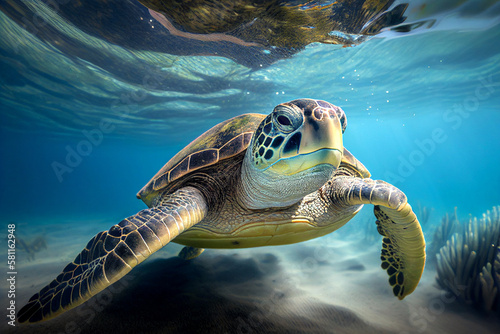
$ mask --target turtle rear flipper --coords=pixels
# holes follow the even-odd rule
[[[18,322],[36,322],[52,318],[63,312],[82,304],[96,294],[126,275],[131,269],[143,261],[153,253],[164,246],[186,229],[201,221],[207,213],[207,208],[204,198],[199,190],[191,187],[187,187],[179,190],[163,199],[161,206],[143,210],[135,215],[125,219],[108,230],[101,232],[91,239],[85,248],[74,260],[66,266],[58,277],[31,298],[28,303],[18,313]]]
[[[195,258],[202,254],[204,251],[204,249],[202,248],[198,248],[187,246],[186,246],[179,252],[178,257],[179,257],[184,260],[190,260]]]
[[[422,275],[425,263],[425,242],[422,230],[415,214],[408,203],[405,194],[397,188],[383,181],[345,176],[336,178],[325,185],[325,192],[329,194],[330,200],[338,206],[349,206],[363,204],[375,204],[374,212],[377,219],[377,230],[384,237],[381,251],[382,268],[386,270],[389,276],[389,283],[393,290],[394,295],[402,299],[414,291]]]

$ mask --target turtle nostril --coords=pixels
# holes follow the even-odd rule
[[[323,118],[324,110],[325,109],[320,108],[316,108],[313,113],[314,118],[317,120],[321,120]]]
[[[336,109],[330,109],[328,110],[330,118],[332,118],[332,119],[337,117],[337,113],[338,113]]]

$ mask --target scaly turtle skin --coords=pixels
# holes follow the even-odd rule
[[[381,260],[383,269],[389,274],[389,283],[395,296],[402,299],[416,289],[423,270],[425,261],[425,243],[420,225],[403,192],[386,182],[370,179],[370,174],[362,164],[343,147],[342,135],[346,127],[346,118],[342,109],[320,100],[300,99],[278,105],[270,115],[249,114],[235,117],[210,129],[173,157],[137,194],[149,207],[96,235],[74,261],[67,265],[58,277],[31,298],[18,314],[18,322],[36,322],[49,319],[84,302],[122,277],[153,253],[172,241],[186,246],[179,255],[186,260],[200,255],[204,248],[238,248],[290,244],[322,236],[342,227],[366,204],[373,204],[378,232],[383,236]]]

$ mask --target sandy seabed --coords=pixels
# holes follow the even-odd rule
[[[328,236],[296,245],[236,250],[207,250],[199,257],[188,262],[175,257],[181,246],[170,244],[137,267],[128,275],[84,304],[51,320],[36,324],[9,326],[6,319],[0,326],[0,333],[244,333],[484,333],[500,333],[500,318],[458,303],[435,286],[435,270],[428,266],[416,291],[402,301],[394,297],[388,283],[388,276],[380,267],[380,240],[361,233],[350,233],[338,231]],[[66,264],[71,261],[93,235],[107,225],[97,221],[95,224],[71,224],[72,229],[48,226],[46,235],[48,247],[36,254],[34,262],[21,259],[17,267],[16,298],[17,311],[25,304],[31,296],[55,278]],[[2,305],[8,306],[6,282],[2,282]]]

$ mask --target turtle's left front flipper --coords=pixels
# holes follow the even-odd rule
[[[421,227],[415,214],[408,203],[405,194],[397,188],[383,181],[345,176],[332,179],[324,186],[324,190],[335,206],[349,206],[363,204],[375,204],[374,212],[377,219],[377,230],[383,237],[381,258],[382,262],[382,268],[386,270],[390,277],[389,282],[393,290],[394,295],[402,299],[414,291],[421,277],[425,263],[425,241]]]
[[[79,305],[118,280],[128,273],[131,269],[143,261],[153,253],[167,244],[186,229],[201,221],[207,215],[207,206],[204,198],[200,191],[191,187],[180,189],[162,200],[161,206],[143,210],[135,215],[123,220],[106,231],[101,232],[91,239],[85,248],[74,260],[66,266],[58,277],[31,298],[28,303],[18,313],[18,322],[36,322],[49,319]]]

